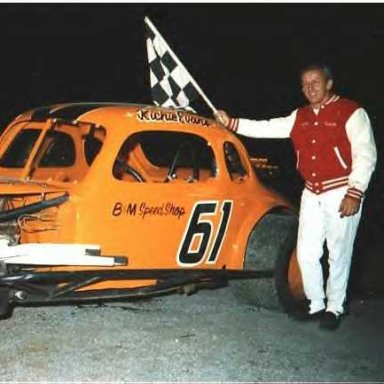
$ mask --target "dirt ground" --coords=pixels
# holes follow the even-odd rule
[[[1,381],[159,381],[187,382],[196,381],[235,382],[254,381],[346,381],[351,382],[384,381],[384,330],[384,297],[373,295],[354,298],[351,302],[349,315],[345,317],[339,329],[334,332],[320,330],[317,323],[304,323],[295,321],[284,314],[237,303],[229,287],[220,290],[202,291],[192,296],[174,295],[145,301],[126,303],[113,303],[100,306],[95,305],[28,308],[16,308],[11,318],[0,323],[0,375]]]

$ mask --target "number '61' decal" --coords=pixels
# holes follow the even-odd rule
[[[206,257],[206,263],[211,264],[216,263],[228,225],[232,209],[233,202],[229,200],[224,200],[221,205],[219,201],[202,201],[195,204],[189,219],[185,232],[181,241],[177,257],[177,261],[179,265],[188,266],[194,266],[202,262]],[[212,218],[218,214],[220,215],[220,221],[218,225],[218,229],[215,230]],[[193,244],[196,243],[195,237],[199,237],[197,249],[191,249]],[[219,213],[216,211],[219,204],[221,209]],[[213,241],[210,241],[212,236],[214,236]],[[210,243],[213,245],[209,247]]]

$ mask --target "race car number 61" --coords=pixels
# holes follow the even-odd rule
[[[220,212],[217,212],[217,208],[221,203],[217,201],[205,201],[196,203],[191,214],[178,251],[177,260],[179,265],[188,266],[194,266],[201,263],[205,258],[207,264],[214,264],[217,260],[228,225],[232,209],[233,202],[229,200],[222,201]],[[217,231],[214,228],[213,222],[206,216],[214,216],[220,213],[220,220]],[[196,237],[200,237],[195,249],[191,249]],[[212,236],[214,237],[208,253],[207,250]]]

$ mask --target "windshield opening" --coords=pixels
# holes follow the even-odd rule
[[[94,161],[101,149],[105,136],[105,129],[100,127],[96,128],[91,124],[81,123],[74,125],[66,123],[55,123],[54,126],[47,129],[36,123],[32,123],[19,130],[8,144],[0,159],[0,165],[7,176],[19,177],[23,172],[27,174],[27,179],[44,180],[53,180],[69,182],[72,181],[78,181],[82,179]],[[40,141],[39,137],[43,132],[44,136]],[[38,149],[34,150],[35,145],[39,145]],[[23,170],[27,166],[29,170]]]
[[[15,138],[10,144],[4,153],[0,160],[0,166],[8,168],[23,168],[26,164],[30,154],[42,130],[34,129],[24,129],[19,131]]]

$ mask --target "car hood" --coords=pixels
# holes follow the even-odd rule
[[[0,223],[16,220],[22,216],[26,215],[30,215],[51,207],[56,207],[66,202],[69,198],[69,194],[64,188],[47,183],[42,183],[33,181],[23,181],[18,179],[12,180],[0,179]],[[3,209],[5,204],[11,200],[14,204],[7,208]]]

